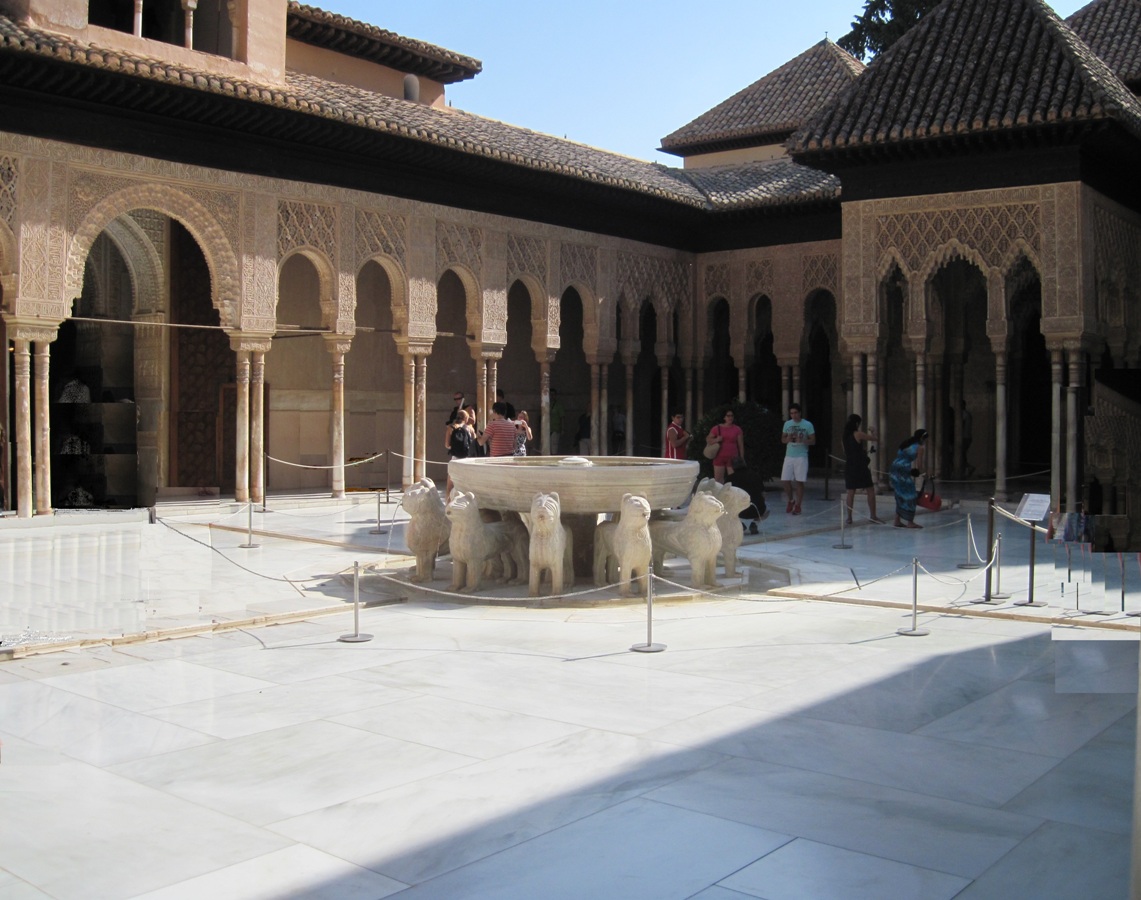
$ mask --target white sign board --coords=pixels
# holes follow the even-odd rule
[[[1024,494],[1020,501],[1015,514],[1023,520],[1031,522],[1040,522],[1050,510],[1050,494]]]

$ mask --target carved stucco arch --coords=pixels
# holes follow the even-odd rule
[[[312,264],[318,276],[318,299],[321,316],[321,327],[331,332],[335,332],[338,318],[338,312],[334,289],[336,282],[336,271],[331,261],[322,250],[309,246],[295,246],[280,257],[277,267],[277,282],[279,287],[282,272],[288,260],[298,255],[302,256]]]
[[[69,246],[65,288],[68,296],[60,300],[66,307],[81,293],[84,266],[94,240],[110,223],[136,209],[154,210],[180,222],[194,238],[202,252],[210,275],[212,304],[219,314],[223,328],[235,328],[240,320],[240,283],[237,256],[221,227],[204,205],[171,185],[148,183],[125,188],[102,199],[88,212],[76,229]]]
[[[484,322],[490,320],[489,328],[506,333],[506,291],[502,291],[502,312],[495,316],[489,316],[484,308],[483,294],[478,279],[471,269],[462,264],[453,263],[440,269],[436,281],[436,289],[431,306],[431,326],[434,330],[438,311],[438,284],[445,274],[450,271],[458,277],[464,290],[465,300],[465,320],[467,324],[467,333],[475,336],[475,343],[480,346],[483,342]]]
[[[530,315],[531,337],[531,348],[538,358],[544,358],[546,350],[558,350],[560,346],[559,332],[561,317],[559,306],[560,297],[549,298],[540,280],[534,274],[517,273],[509,284],[507,294],[518,283],[528,294]]]
[[[602,309],[604,305],[591,288],[577,280],[571,280],[561,289],[558,296],[558,300],[561,316],[561,304],[568,290],[572,289],[578,294],[582,311],[583,339],[583,349],[588,358],[599,351],[602,336],[599,324],[602,319]]]
[[[133,294],[133,313],[163,311],[159,305],[164,298],[164,266],[157,250],[142,228],[130,216],[123,216],[110,222],[105,230],[109,238],[117,247],[125,262],[132,282]],[[146,305],[147,301],[153,305],[149,309]]]
[[[925,347],[935,333],[941,334],[944,320],[944,312],[941,305],[937,313],[932,307],[934,278],[943,267],[956,260],[962,260],[977,269],[985,283],[989,284],[994,273],[993,269],[978,250],[952,238],[931,252],[921,266],[915,283],[923,286],[922,290],[909,291],[908,302],[908,323],[912,326],[908,331],[908,335],[914,341],[922,338]]]
[[[394,328],[398,334],[407,337],[407,328],[409,320],[409,293],[407,277],[400,263],[388,254],[376,253],[360,259],[356,274],[358,278],[367,264],[371,262],[376,263],[384,272],[388,279],[391,291],[391,304]]]
[[[882,284],[897,267],[907,282],[911,284],[914,280],[914,274],[907,266],[901,253],[896,248],[890,248],[880,256],[875,269],[876,285]]]

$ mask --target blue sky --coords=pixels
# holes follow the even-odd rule
[[[537,0],[433,0],[384,4],[371,0],[313,0],[316,6],[480,59],[485,70],[474,79],[447,89],[452,105],[474,113],[639,158],[680,166],[681,159],[658,152],[659,139],[828,36],[834,40],[847,33],[853,18],[863,9],[863,0],[803,0],[799,3],[770,0],[689,0],[581,0],[554,4]],[[1055,0],[1052,7],[1064,18],[1085,5],[1085,0]]]

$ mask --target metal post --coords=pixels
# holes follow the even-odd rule
[[[843,495],[839,505],[840,509],[840,542],[832,545],[834,549],[851,549],[853,546],[845,542],[846,506],[846,499],[843,499],[845,495]]]
[[[1035,583],[1036,538],[1036,531],[1032,522],[1029,529],[1030,536],[1029,574],[1028,579],[1028,599],[1024,601],[1015,601],[1014,606],[1042,607],[1048,605],[1044,602],[1034,600]]]
[[[371,534],[379,535],[388,533],[386,529],[381,528],[380,492],[378,489],[376,493],[377,508],[376,517],[376,527],[368,532]]]
[[[666,645],[654,643],[652,637],[653,577],[653,565],[652,560],[647,569],[646,576],[647,632],[647,639],[645,644],[636,644],[631,646],[629,650],[637,652],[660,652],[666,650]]]
[[[994,514],[995,500],[992,496],[988,504],[988,534],[987,539],[988,555],[985,580],[984,595],[980,598],[969,602],[973,604],[992,604],[996,602],[992,599],[992,584],[993,564],[995,560],[994,523],[995,512]]]
[[[1001,581],[1002,549],[1002,532],[997,534],[996,545],[995,568],[996,589],[991,595],[991,599],[1009,599],[1011,594],[1002,592]]]
[[[917,627],[917,608],[918,586],[918,559],[913,557],[913,591],[912,614],[912,626],[910,629],[902,628],[896,630],[898,634],[906,636],[927,636],[930,632],[926,629],[921,629]]]
[[[358,561],[354,561],[353,591],[354,599],[354,630],[352,634],[343,635],[337,639],[342,642],[366,642],[371,640],[373,636],[370,634],[362,634],[359,629],[359,609],[360,605],[359,590],[359,580],[360,574]]]
[[[965,569],[975,569],[979,567],[980,563],[972,562],[973,535],[970,512],[967,516],[966,541],[967,545],[966,562],[958,564],[958,568]]]
[[[251,499],[247,504],[248,517],[247,536],[247,542],[238,546],[242,549],[257,549],[259,545],[253,542],[252,525],[253,502]]]

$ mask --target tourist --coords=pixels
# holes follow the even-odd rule
[[[732,475],[737,467],[744,467],[745,451],[743,431],[735,422],[735,412],[729,408],[724,415],[723,423],[713,427],[706,439],[707,445],[719,445],[718,451],[712,460],[715,480],[719,483],[724,483],[727,473]]]
[[[515,432],[513,454],[515,456],[527,456],[527,443],[532,440],[532,431],[529,424],[529,416],[526,410],[521,410],[518,414],[514,421]]]
[[[921,474],[928,432],[924,429],[920,428],[900,445],[899,450],[890,470],[890,478],[896,501],[895,527],[916,529],[923,528],[914,522],[918,494],[915,484],[915,478]]]
[[[464,407],[464,393],[461,391],[456,391],[453,396],[453,400],[455,404],[446,422],[446,426],[451,426],[457,418],[458,414]]]
[[[497,402],[492,406],[491,418],[482,434],[478,435],[477,442],[480,447],[490,446],[490,457],[499,457],[512,456],[515,444],[515,430],[514,423],[506,418],[506,408],[503,402]]]
[[[843,431],[842,442],[845,455],[846,523],[852,525],[855,494],[857,490],[866,490],[870,521],[882,525],[881,520],[877,518],[874,480],[870,470],[870,456],[864,446],[865,442],[875,439],[874,432],[870,427],[866,432],[861,430],[862,417],[857,414],[852,414],[848,418]]]
[[[550,391],[549,423],[550,439],[550,453],[555,456],[560,452],[561,438],[565,416],[565,411],[556,391],[553,387]]]
[[[505,417],[509,420],[515,420],[516,416],[516,412],[513,404],[506,400],[505,393],[502,388],[497,388],[496,393],[496,400],[504,404],[506,411]]]
[[[663,449],[663,456],[668,459],[685,459],[687,446],[693,437],[684,428],[684,413],[678,411],[673,414],[665,433],[665,445]]]
[[[468,420],[468,413],[462,407],[456,414],[456,418],[447,428],[445,438],[445,446],[450,460],[467,458],[471,456],[476,437],[474,429]],[[447,479],[446,497],[450,498],[453,486],[450,470]]]
[[[786,499],[786,513],[800,515],[802,511],[803,496],[808,473],[808,448],[816,443],[815,432],[812,423],[804,419],[800,405],[794,402],[789,408],[789,419],[785,422],[782,433],[782,441],[786,446],[786,453],[781,477]]]

